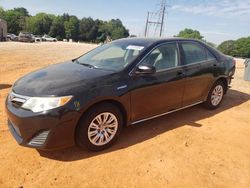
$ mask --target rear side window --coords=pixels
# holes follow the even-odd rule
[[[187,64],[191,64],[203,61],[206,61],[207,59],[207,53],[204,48],[198,45],[191,43],[181,43],[184,54],[185,63]]]
[[[215,57],[210,51],[206,50],[207,54],[207,58],[208,60],[212,60],[217,59]]]

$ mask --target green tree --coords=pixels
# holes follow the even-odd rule
[[[79,36],[80,40],[85,41],[94,42],[96,39],[97,38],[98,26],[97,26],[95,21],[90,17],[88,18],[83,18],[80,20],[79,31]]]
[[[235,42],[236,41],[230,40],[226,41],[225,41],[218,46],[218,50],[219,50],[223,53],[229,55],[234,56]]]
[[[79,26],[79,21],[77,17],[75,16],[70,16],[69,20],[64,22],[65,34],[66,38],[70,39],[70,38],[74,40],[78,40]]]
[[[27,30],[32,33],[38,35],[48,34],[50,30],[51,24],[52,26],[53,21],[55,18],[55,16],[51,14],[41,13],[39,13],[34,16],[28,18],[27,21]]]
[[[219,50],[225,54],[228,55],[236,57],[250,58],[250,37],[244,37],[246,38],[241,38],[235,41],[232,40],[226,41],[222,43],[218,46],[218,50]]]
[[[55,37],[59,40],[63,40],[61,39],[65,38],[64,20],[64,17],[62,16],[58,16],[56,17],[55,17],[50,28],[49,35],[53,37]]]
[[[111,34],[111,38],[114,40],[121,38],[127,37],[129,36],[129,32],[123,25],[121,21],[122,20],[117,19],[113,19],[108,22],[108,27],[109,31]]]
[[[26,11],[28,10],[22,7],[17,7],[19,8],[14,8],[13,10],[23,16],[28,17],[29,15],[28,11]]]
[[[249,58],[250,58],[250,37],[246,37],[248,38],[241,38],[235,41],[235,46],[233,47],[235,47],[234,51],[234,55],[238,57]]]
[[[0,9],[0,18],[4,18],[5,16],[5,12],[3,8],[1,6]]]
[[[25,8],[16,8],[6,11],[0,7],[0,17],[6,20],[8,24],[8,31],[15,34],[19,34],[20,31],[28,31],[34,34],[39,35],[48,34],[59,39],[67,38],[71,38],[76,41],[80,40],[84,41],[95,42],[102,42],[106,40],[107,36],[111,37],[113,40],[129,36],[129,32],[122,23],[120,19],[113,19],[109,21],[98,20],[94,20],[91,18],[82,18],[79,22],[79,20],[76,16],[72,16],[66,13],[60,16],[56,16],[52,14],[43,13],[39,13],[34,16],[30,16],[28,12]]]
[[[199,31],[191,29],[190,29],[187,28],[183,30],[179,32],[180,33],[176,36],[179,37],[193,39],[194,39],[202,40],[204,38],[200,33]]]
[[[97,41],[101,41],[102,42],[107,39],[105,38],[108,36],[110,36],[112,40],[114,40],[127,37],[129,36],[129,32],[122,23],[121,20],[117,19],[113,19],[109,21],[104,21],[96,20],[96,24],[98,27],[97,37]]]
[[[8,32],[12,33],[17,34],[21,31],[26,29],[26,19],[27,19],[29,15],[27,10],[24,8],[13,8],[15,9],[8,10],[4,12],[4,19],[7,21],[8,25]]]

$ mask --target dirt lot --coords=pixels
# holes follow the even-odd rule
[[[111,149],[98,153],[93,153],[81,151],[74,147],[60,151],[50,152],[43,152],[18,146],[7,129],[6,117],[4,109],[4,101],[14,81],[24,74],[42,67],[76,57],[94,47],[94,45],[66,43],[41,43],[35,44],[13,43],[0,43],[0,187],[123,187],[207,187],[246,188],[250,187],[250,82],[243,81],[243,61],[238,61],[235,79],[221,107],[215,111],[207,111],[200,106],[196,106],[179,112],[125,129],[119,141]]]

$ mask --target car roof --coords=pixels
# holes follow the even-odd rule
[[[140,38],[134,37],[136,38],[126,38],[113,41],[116,43],[121,43],[125,45],[134,45],[143,46],[147,48],[147,47],[154,46],[160,44],[164,42],[169,42],[174,41],[174,42],[178,41],[189,42],[197,42],[208,49],[209,49],[210,53],[211,52],[215,55],[217,59],[221,59],[224,55],[220,52],[214,48],[210,46],[199,40],[193,39],[189,39],[176,37],[164,38]]]
[[[175,37],[165,38],[138,38],[134,37],[136,38],[128,38],[120,39],[113,42],[122,43],[124,43],[140,45],[145,46],[151,46],[151,45],[160,43],[164,42],[179,41],[188,41],[199,42],[198,40],[192,39],[188,39]]]

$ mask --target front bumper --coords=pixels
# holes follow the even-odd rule
[[[34,113],[30,111],[18,108],[8,101],[8,96],[6,102],[6,110],[8,118],[8,125],[9,129],[13,136],[19,144],[23,146],[35,148],[43,150],[51,150],[63,148],[73,146],[75,143],[74,135],[75,133],[75,128],[77,124],[79,115],[76,111],[70,110],[65,107],[56,109],[41,113]]]

